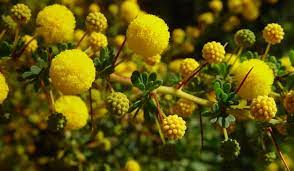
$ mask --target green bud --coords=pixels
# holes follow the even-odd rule
[[[107,108],[111,113],[119,115],[123,115],[127,113],[129,109],[129,101],[126,95],[120,92],[113,92],[106,98],[106,102]]]
[[[247,29],[242,29],[238,31],[235,34],[234,39],[236,44],[240,47],[249,47],[253,45],[254,45],[254,44],[256,40],[255,35],[251,30]]]
[[[240,153],[240,148],[239,144],[236,140],[230,139],[226,140],[228,141],[222,141],[221,143],[220,154],[223,158],[225,160],[229,161],[234,159],[237,158]]]

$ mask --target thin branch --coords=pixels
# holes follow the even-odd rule
[[[245,82],[251,72],[254,67],[254,65],[247,73],[245,76],[236,90],[235,93],[238,93]]]
[[[127,38],[128,37],[125,37],[123,42],[118,51],[115,57],[112,65],[115,66],[117,60],[120,54],[123,49],[123,48],[125,45]]]
[[[96,126],[94,122],[94,115],[93,111],[92,96],[92,90],[91,92],[92,88],[90,88],[89,91],[89,97],[90,109],[91,123],[91,132],[94,133],[96,129]]]
[[[87,36],[88,32],[89,31],[86,31],[78,42],[76,46],[76,49],[79,48],[80,45],[84,38]]]

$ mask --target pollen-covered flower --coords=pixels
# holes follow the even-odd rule
[[[177,113],[179,116],[183,117],[187,117],[191,116],[193,112],[196,108],[196,104],[193,102],[186,99],[182,99],[184,98],[178,100],[173,108],[173,113]]]
[[[284,99],[284,105],[286,110],[289,114],[294,115],[294,90],[290,90],[292,91],[289,91],[286,95]]]
[[[85,126],[87,122],[88,118],[88,111],[87,107],[85,103],[80,97],[76,96],[61,96],[61,97],[57,99],[54,105],[56,112],[60,113],[64,115],[66,119],[66,129],[79,129]]]
[[[272,97],[264,96],[259,96],[256,98],[254,98],[252,102],[250,107],[251,113],[254,117],[256,120],[263,121],[267,121],[273,118],[275,115],[277,111],[276,103]]]
[[[108,25],[106,17],[102,13],[98,12],[94,12],[94,13],[92,12],[91,14],[90,12],[86,18],[86,26],[89,31],[102,32],[108,27]]]
[[[128,24],[129,23],[137,17],[140,11],[140,7],[139,6],[136,2],[128,1],[127,0],[123,2],[120,7],[120,15],[124,21],[125,20]]]
[[[160,62],[161,58],[161,55],[154,55],[156,56],[146,57],[143,58],[145,62],[149,65],[154,65]]]
[[[283,40],[284,36],[284,32],[283,28],[278,24],[276,23],[272,23],[270,24],[269,24],[264,28],[263,33],[263,37],[267,43],[273,44],[277,44],[281,42]]]
[[[0,73],[0,104],[4,103],[3,102],[7,97],[9,90],[9,88],[6,82],[6,80],[2,73]]]
[[[211,9],[215,12],[220,12],[223,8],[223,4],[221,0],[211,0],[209,3],[209,8]]]
[[[184,136],[186,128],[186,123],[182,118],[177,115],[170,115],[163,119],[162,124],[162,128],[164,136],[170,139],[176,140],[180,139]]]
[[[38,47],[38,43],[36,39],[33,39],[33,37],[29,35],[25,35],[25,37],[24,35],[22,39],[24,43],[25,44],[26,44],[30,41],[31,41],[28,45],[25,50],[25,53],[30,54],[34,52],[35,52]]]
[[[31,16],[31,11],[29,7],[27,5],[23,4],[17,4],[15,5],[11,8],[10,13],[11,17],[15,20],[14,21],[20,24],[24,24],[28,22],[30,20]]]
[[[253,68],[241,87],[238,93],[238,95],[245,99],[251,99],[255,98],[260,95],[266,96],[270,93],[272,84],[274,80],[274,76],[273,72],[268,65],[264,62],[258,59],[251,59],[249,60],[244,62],[239,65],[237,69],[234,70],[233,74],[233,78],[239,86],[246,75],[250,70],[253,66]]]
[[[125,170],[123,171],[140,171],[141,169],[140,164],[135,160],[128,160],[125,166]]]
[[[237,31],[234,36],[235,43],[240,47],[249,47],[253,45],[254,44],[256,40],[255,35],[251,30],[247,29],[242,29],[238,31]]]
[[[52,61],[49,74],[53,84],[55,88],[56,88],[64,94],[79,94],[89,89],[91,86],[95,78],[95,69],[93,61],[89,58],[87,54],[82,51],[77,49],[71,50],[66,50],[57,55]]]
[[[213,13],[209,12],[206,12],[198,16],[198,18],[197,18],[199,23],[205,24],[208,25],[213,23],[214,21],[214,17]]]
[[[46,43],[51,44],[57,43],[66,42],[72,39],[76,23],[75,18],[72,12],[66,7],[62,5],[56,4],[45,7],[42,11],[38,13],[36,21],[37,26],[37,30],[36,30],[39,35],[42,36]]]
[[[112,114],[123,115],[127,113],[129,109],[129,101],[126,95],[120,92],[112,92],[111,94],[107,96],[106,100],[106,104],[108,109]]]
[[[92,32],[90,36],[89,37],[89,44],[91,48],[95,51],[99,51],[102,48],[106,47],[108,44],[107,38],[104,34],[95,32]]]
[[[98,4],[94,3],[91,3],[89,6],[89,12],[100,12],[100,8]]]
[[[211,64],[214,63],[221,63],[225,57],[225,49],[223,45],[221,45],[221,43],[213,41],[207,43],[203,46],[202,53],[203,58],[209,63]]]
[[[144,57],[153,56],[159,54],[160,54],[167,48],[169,40],[170,34],[168,30],[168,27],[164,21],[160,18],[154,15],[146,14],[142,14],[132,21],[128,27],[127,32],[127,39],[128,47],[134,51],[136,53]]]
[[[172,33],[172,39],[174,43],[179,44],[183,43],[183,42],[185,38],[185,34],[184,30],[183,30],[179,28],[175,29],[174,29]]]
[[[180,72],[183,78],[184,77],[185,77],[189,75],[196,69],[197,69],[198,66],[199,68],[199,64],[195,59],[191,58],[187,58],[183,60],[182,61],[180,65]]]

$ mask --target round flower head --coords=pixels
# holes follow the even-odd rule
[[[209,63],[211,64],[214,63],[221,63],[225,57],[225,49],[223,45],[221,45],[221,43],[213,41],[207,43],[203,46],[202,53],[203,58]]]
[[[82,99],[80,97],[76,96],[62,96],[58,99],[57,99],[54,105],[56,112],[60,113],[64,115],[66,119],[66,129],[79,129],[85,126],[87,122],[88,118],[88,110],[86,105]]]
[[[177,140],[182,138],[185,133],[186,127],[186,123],[182,118],[177,115],[170,115],[163,119],[162,124],[162,128],[164,136],[170,139]]]
[[[75,94],[79,94],[87,90],[91,87],[92,83],[95,79],[95,69],[93,61],[89,58],[87,54],[82,51],[77,49],[71,50],[66,50],[57,55],[52,61],[50,68],[49,75],[52,80],[52,84],[60,91],[64,94],[68,94],[70,95]]]
[[[287,93],[284,99],[284,105],[286,110],[289,114],[294,115],[294,90],[291,90],[291,91]]]
[[[240,154],[240,150],[241,150],[239,143],[235,140],[233,139],[229,139],[225,141],[223,141],[221,142],[220,153],[220,154],[223,158],[225,160],[229,161],[235,159]]]
[[[263,121],[268,121],[274,117],[277,111],[276,103],[272,97],[264,96],[259,96],[256,98],[254,98],[252,102],[250,107],[251,113],[254,117],[256,120]]]
[[[141,170],[140,165],[137,161],[133,160],[128,160],[125,166],[125,167],[124,171],[140,171]]]
[[[103,32],[107,27],[108,26],[106,17],[102,13],[98,12],[93,12],[95,13],[89,13],[87,17],[86,18],[86,26],[89,31]]]
[[[160,62],[161,60],[161,55],[154,55],[156,56],[146,57],[143,58],[145,62],[149,65],[154,65]]]
[[[129,1],[125,1],[121,4],[120,9],[120,15],[122,18],[123,19],[128,23],[129,23],[137,17],[140,11],[140,8],[136,2]]]
[[[46,43],[51,44],[57,43],[66,42],[72,39],[75,27],[75,22],[76,24],[75,18],[71,11],[64,6],[62,5],[54,4],[56,5],[51,5],[46,7],[41,11],[38,13],[36,21],[37,27],[37,33],[43,37]]]
[[[98,4],[94,3],[91,3],[89,7],[89,12],[100,12],[100,8]]]
[[[108,109],[112,114],[123,115],[127,113],[129,109],[129,101],[126,95],[120,92],[113,92],[107,97],[106,101],[106,105]]]
[[[243,6],[243,0],[228,0],[228,7],[231,12],[236,13],[240,13],[242,12],[244,7]]]
[[[110,4],[108,8],[109,12],[113,15],[117,15],[119,10],[119,9],[118,5],[114,4]]]
[[[249,3],[244,5],[244,8],[242,12],[242,16],[243,16],[245,20],[249,21],[253,21],[257,19],[259,16],[260,15],[259,8],[257,5],[251,2]]]
[[[127,30],[127,39],[128,47],[134,51],[136,53],[144,57],[153,56],[159,54],[160,54],[167,48],[169,40],[170,35],[168,29],[168,27],[164,21],[160,18],[154,15],[146,14],[141,14],[130,23]]]
[[[244,62],[239,65],[238,68],[233,71],[233,77],[239,87],[239,85],[250,70],[253,66],[253,68],[241,87],[238,93],[239,96],[245,99],[251,99],[255,98],[260,95],[264,95],[265,96],[269,94],[274,80],[274,76],[273,72],[268,65],[264,62],[258,59],[251,59],[249,60]]]
[[[0,104],[4,103],[3,102],[7,97],[9,90],[9,88],[6,82],[6,80],[2,73],[0,73]]]
[[[11,8],[10,13],[11,17],[15,20],[14,21],[20,24],[23,24],[28,23],[29,19],[30,21],[31,15],[31,11],[29,7],[27,5],[23,4],[17,4],[15,5]]]
[[[173,106],[173,111],[174,113],[178,113],[179,115],[183,117],[187,117],[191,116],[193,112],[196,108],[196,104],[191,101],[184,99],[179,99],[176,103],[174,107]]]
[[[118,47],[122,46],[123,43],[125,39],[125,36],[123,35],[119,35],[115,36],[114,40],[114,44]]]
[[[200,29],[196,27],[194,27],[188,26],[186,29],[186,33],[188,37],[197,38],[200,36]]]
[[[214,17],[213,13],[209,12],[206,12],[198,16],[198,22],[204,24],[208,25],[213,23],[214,21]]]
[[[102,48],[106,47],[108,44],[107,38],[104,34],[95,32],[92,32],[90,36],[89,37],[89,44],[94,51],[98,51]]]
[[[185,77],[189,75],[196,69],[197,69],[198,66],[199,68],[199,64],[195,59],[191,58],[187,58],[183,60],[182,61],[180,65],[180,72],[183,78],[184,77]]]
[[[263,37],[267,43],[273,44],[277,44],[281,42],[282,41],[284,37],[284,33],[283,29],[280,25],[275,23],[270,23],[272,24],[269,24],[264,28],[263,33]]]
[[[38,43],[36,39],[32,40],[33,37],[29,35],[25,35],[25,37],[24,35],[22,39],[24,42],[24,44],[26,44],[30,41],[31,41],[28,45],[25,50],[25,53],[30,54],[34,52],[35,52],[38,47]]]
[[[185,38],[185,34],[184,30],[183,30],[179,28],[178,29],[174,29],[172,33],[172,39],[174,43],[179,44],[183,43],[183,42]]]
[[[221,0],[211,0],[209,3],[209,5],[210,9],[211,9],[215,12],[220,12],[223,8],[223,4]]]
[[[238,31],[237,31],[234,36],[235,43],[240,47],[249,47],[253,45],[254,44],[256,40],[255,35],[251,30],[247,29],[242,29]]]
[[[194,50],[194,45],[190,42],[184,42],[181,47],[181,49],[182,49],[184,53],[192,53]]]

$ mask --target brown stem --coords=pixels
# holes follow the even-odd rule
[[[78,42],[76,46],[76,49],[79,48],[80,45],[84,38],[87,36],[88,32],[89,31],[86,31]]]
[[[204,63],[204,64],[196,68],[191,74],[186,77],[181,81],[177,84],[176,88],[179,89],[180,89],[184,86],[193,78],[194,78],[194,76],[198,74],[201,70],[202,69],[209,63],[207,62]]]
[[[236,90],[235,93],[238,93],[245,82],[251,72],[254,67],[254,65],[247,73],[245,76]]]
[[[118,51],[115,57],[112,65],[115,66],[117,60],[120,54],[123,49],[123,48],[125,45],[127,38],[125,37],[123,42]]]
[[[161,110],[159,101],[156,94],[155,93],[151,93],[151,95],[156,103],[156,105],[158,113],[157,112],[158,115],[157,116],[160,122],[160,124],[163,120],[163,114]]]
[[[284,165],[287,171],[291,171],[288,165],[285,160],[280,148],[278,144],[274,135],[271,127],[268,127],[267,129],[267,133],[268,132],[272,142],[274,145],[276,150]]]
[[[49,106],[50,112],[54,112],[54,108],[52,99],[50,94],[51,93],[47,91],[46,86],[43,80],[41,79],[40,78],[40,83],[41,87],[43,90],[46,96],[47,100],[49,104]]]
[[[92,88],[90,88],[89,91],[89,97],[90,109],[91,123],[91,132],[94,133],[95,131],[96,125],[95,127],[94,118],[93,108],[92,101],[92,90],[91,92]]]
[[[17,58],[21,56],[24,52],[25,50],[29,45],[36,37],[36,33],[19,51],[14,51],[11,56],[13,57],[11,58]]]

